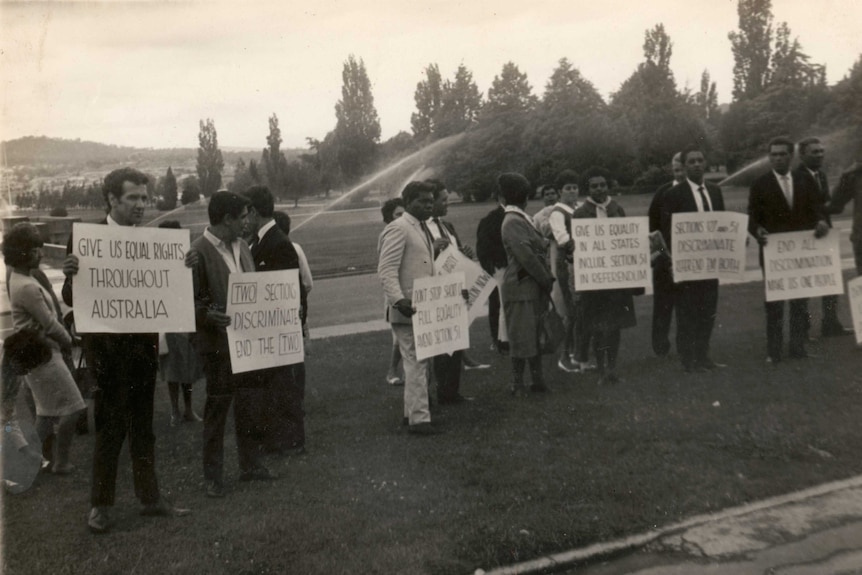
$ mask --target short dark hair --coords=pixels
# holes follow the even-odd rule
[[[243,209],[248,207],[250,203],[248,199],[238,194],[227,191],[217,191],[211,196],[208,207],[208,213],[210,225],[218,225],[222,223],[225,217],[229,215],[236,218],[242,213]]]
[[[573,183],[576,185],[579,185],[579,178],[578,173],[573,170],[569,169],[565,169],[560,172],[555,179],[554,186],[558,191],[562,189],[566,184]]]
[[[272,193],[268,187],[264,185],[252,185],[241,194],[250,201],[250,204],[261,217],[266,218],[272,217],[274,209],[274,198]]]
[[[404,201],[400,198],[393,198],[388,200],[382,205],[381,210],[382,215],[384,223],[391,223],[394,219],[394,213],[397,207],[404,207]]]
[[[423,193],[429,193],[434,194],[434,186],[426,182],[416,181],[412,181],[406,185],[402,192],[401,196],[404,203],[405,207],[417,198]]]
[[[800,141],[798,145],[799,151],[800,154],[804,154],[809,146],[815,144],[821,144],[821,140],[816,137],[809,137]]]
[[[280,211],[274,211],[272,215],[277,227],[281,230],[284,234],[289,236],[291,227],[291,220],[290,216],[286,212]]]
[[[553,191],[558,193],[558,190],[555,185],[550,184],[546,184],[540,187],[540,196],[544,197],[545,194],[550,191]]]
[[[167,220],[159,223],[158,228],[169,229],[182,229],[181,223],[177,220]]]
[[[581,190],[585,193],[589,193],[589,179],[600,177],[604,178],[609,188],[611,185],[611,176],[609,171],[602,167],[598,166],[592,166],[585,171],[582,177]]]
[[[792,155],[794,151],[795,144],[789,137],[785,136],[778,136],[770,140],[767,148],[767,152],[769,152],[773,146],[785,146],[788,148],[788,152]]]
[[[439,197],[441,192],[447,189],[446,185],[438,179],[427,179],[424,181],[434,187],[434,196],[435,200]]]
[[[123,192],[123,184],[127,181],[137,185],[145,185],[149,183],[149,176],[140,171],[130,167],[125,167],[110,172],[105,178],[102,185],[102,194],[107,206],[110,208],[109,196],[113,196],[119,200],[122,196]]]
[[[530,194],[530,186],[529,182],[522,174],[514,172],[501,173],[496,180],[501,194],[507,205],[519,205],[525,203]]]
[[[700,147],[696,146],[691,146],[683,149],[680,155],[680,162],[685,165],[687,158],[689,154],[695,152],[699,152],[705,156],[704,152]]]
[[[43,241],[36,227],[32,224],[28,222],[19,222],[4,234],[2,249],[5,265],[12,267],[23,266],[30,260],[30,251],[34,248],[43,246]]]

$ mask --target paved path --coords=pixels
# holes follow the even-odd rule
[[[835,575],[862,574],[862,475],[708,515],[697,516],[678,524],[619,540],[602,543],[495,570],[477,571],[486,575],[526,575],[551,569],[555,572],[582,575]],[[612,559],[600,559],[613,553]]]

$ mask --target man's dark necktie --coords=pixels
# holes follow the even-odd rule
[[[698,191],[700,195],[704,212],[708,212],[712,210],[710,210],[710,205],[703,186],[702,185],[698,187]]]
[[[252,237],[250,243],[250,250],[254,252],[257,248],[259,243],[259,238],[256,232]]]
[[[428,245],[429,249],[433,257],[433,250],[434,238],[426,224],[426,223],[423,219],[420,223],[421,228],[425,235]]]

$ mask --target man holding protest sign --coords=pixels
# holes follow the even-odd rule
[[[259,462],[260,432],[258,412],[262,394],[257,375],[253,373],[232,373],[229,344],[226,329],[232,319],[227,312],[229,274],[255,272],[254,260],[248,245],[240,238],[247,223],[249,201],[240,195],[225,191],[218,191],[209,199],[208,214],[210,224],[190,248],[199,255],[197,264],[193,267],[195,312],[198,331],[198,350],[201,356],[207,383],[207,396],[204,413],[203,464],[208,497],[220,498],[225,496],[224,479],[224,433],[228,412],[233,402],[237,445],[242,481],[275,479],[274,475]]]
[[[261,408],[265,427],[264,448],[268,451],[283,453],[304,453],[305,437],[303,402],[304,390],[295,374],[297,369],[304,370],[304,363],[258,370],[256,373],[266,391]],[[291,241],[276,224],[274,217],[274,198],[268,187],[256,184],[242,194],[249,200],[248,227],[252,234],[251,251],[257,272],[300,268],[298,254]],[[304,286],[300,284],[301,310],[306,308],[307,295]]]
[[[434,375],[437,383],[437,401],[442,405],[460,404],[475,398],[460,395],[461,363],[487,368],[489,366],[467,360],[465,351],[460,350],[450,354],[442,354],[434,357],[433,364]],[[472,258],[475,254],[469,246],[462,244],[452,224],[442,219],[448,212],[448,197],[449,193],[444,184],[438,180],[429,179],[425,181],[434,187],[434,205],[428,228],[434,241],[434,251],[435,259],[447,246],[452,245],[467,257]]]
[[[769,234],[814,230],[814,237],[819,238],[828,234],[829,226],[824,216],[822,198],[811,178],[802,178],[797,174],[791,174],[790,169],[795,144],[786,137],[777,137],[770,141],[768,151],[771,171],[759,177],[751,186],[749,197],[749,231],[757,240],[760,245],[760,262],[765,271],[763,248],[767,243]],[[790,318],[789,353],[790,358],[804,358],[808,356],[805,346],[808,327],[808,298],[789,299]],[[776,364],[782,360],[784,300],[766,301],[767,341],[768,362]]]
[[[155,469],[155,438],[152,428],[154,389],[158,365],[158,333],[85,333],[82,337],[83,353],[95,376],[100,393],[96,397],[96,436],[94,448],[91,495],[91,509],[88,519],[88,527],[92,533],[106,533],[111,525],[110,508],[114,506],[119,455],[128,434],[133,471],[135,494],[144,506],[140,514],[147,516],[179,516],[188,514],[189,510],[175,507],[160,495]],[[111,171],[104,179],[103,194],[109,211],[105,220],[99,223],[109,226],[138,226],[143,218],[147,196],[148,176],[130,167]],[[73,253],[74,240],[70,236],[62,272],[67,276],[61,292],[66,305],[74,306],[73,277],[79,273],[80,257]]]
[[[825,153],[824,146],[818,138],[811,137],[801,140],[798,146],[801,163],[793,173],[800,178],[811,179],[821,195],[821,199],[824,204],[828,204],[831,197],[827,178],[822,169]],[[821,298],[822,306],[821,335],[825,337],[846,336],[854,333],[852,329],[848,329],[843,326],[837,316],[838,295],[828,295]],[[831,228],[832,223],[828,213],[824,213],[827,222]]]
[[[676,282],[675,287],[675,303],[677,311],[677,329],[676,344],[684,369],[687,373],[708,371],[724,366],[711,360],[709,356],[709,347],[716,316],[718,293],[718,279],[705,279],[700,280]],[[674,234],[680,232],[672,226],[672,217],[674,213],[725,211],[724,201],[721,188],[704,180],[706,161],[703,153],[699,149],[691,148],[682,152],[680,159],[685,173],[685,180],[668,191],[662,201],[661,230],[669,248],[673,250]]]
[[[412,300],[413,283],[417,279],[434,275],[433,239],[425,221],[432,216],[434,201],[434,186],[424,182],[412,181],[403,189],[402,196],[406,210],[404,214],[387,225],[379,238],[378,251],[379,256],[378,271],[388,306],[388,319],[400,347],[405,375],[404,398],[404,415],[409,427],[409,432],[418,435],[430,435],[440,433],[440,429],[431,423],[428,392],[428,361],[417,361],[412,317],[415,313]]]

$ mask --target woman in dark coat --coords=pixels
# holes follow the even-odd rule
[[[507,264],[500,289],[509,342],[509,347],[513,373],[512,394],[524,395],[524,367],[529,362],[532,380],[531,391],[542,392],[547,390],[542,376],[541,355],[538,344],[540,315],[548,308],[550,295],[554,280],[547,261],[547,242],[537,230],[530,216],[524,212],[531,187],[524,176],[516,173],[503,173],[498,179],[499,188],[506,204],[502,230],[502,240],[507,256]]]
[[[616,366],[621,340],[621,329],[636,326],[632,289],[608,289],[610,290],[584,291],[579,293],[585,333],[591,334],[593,339],[597,365],[600,377],[599,384],[611,384],[621,381],[616,372]],[[583,175],[582,189],[590,193],[587,201],[573,213],[573,218],[602,218],[625,217],[624,209],[608,196],[609,173],[600,168],[592,168]]]

